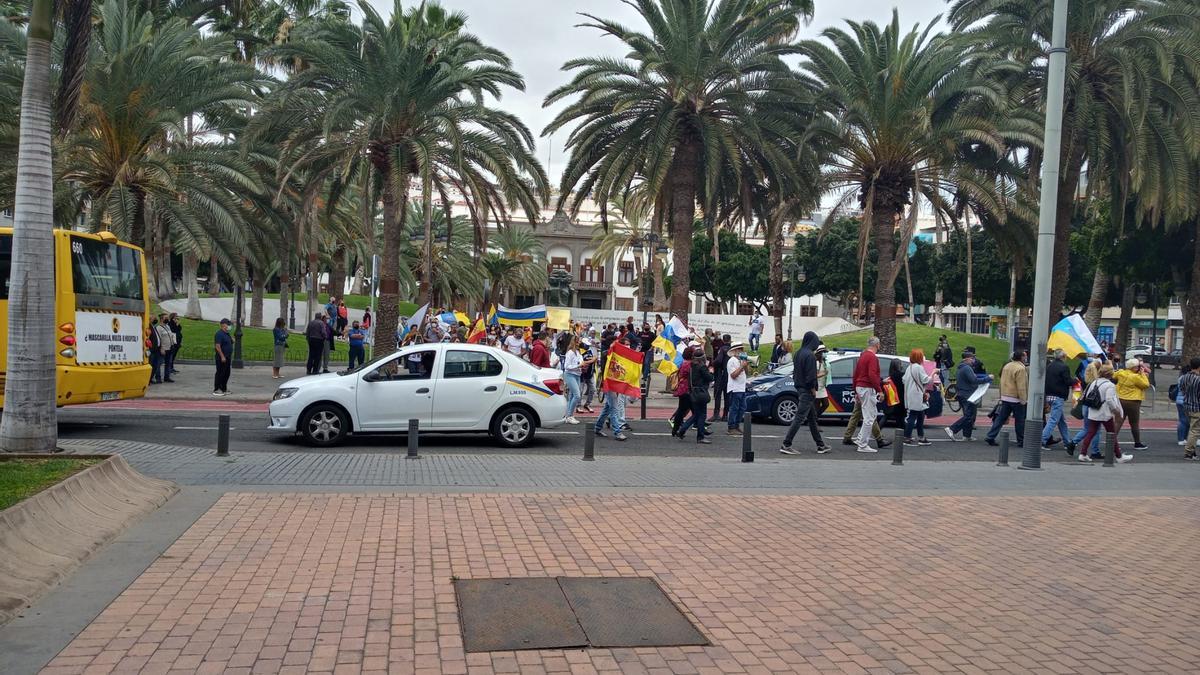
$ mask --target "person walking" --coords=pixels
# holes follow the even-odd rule
[[[549,336],[546,331],[539,331],[534,337],[529,358],[529,363],[540,368],[550,368]]]
[[[702,351],[693,350],[693,359],[688,373],[689,397],[692,406],[691,411],[691,418],[684,422],[676,435],[680,440],[684,439],[688,430],[694,425],[697,431],[697,443],[711,444],[706,427],[707,407],[710,400],[709,387],[715,380],[713,373],[709,368],[706,362]]]
[[[354,321],[346,334],[348,345],[348,370],[354,370],[357,365],[362,365],[365,361],[365,345],[366,333],[361,327],[359,321]]]
[[[281,372],[285,360],[289,334],[282,316],[276,319],[272,330],[274,350],[272,368],[273,366],[273,379],[279,379],[282,377]]]
[[[722,408],[723,402],[726,410],[728,406],[728,400],[724,395],[726,390],[727,378],[728,350],[731,343],[731,336],[725,333],[722,337],[721,347],[713,349],[715,354],[711,364],[714,381],[714,388],[712,400],[713,404],[713,421],[724,421],[726,416]]]
[[[729,435],[739,435],[743,432],[740,427],[745,409],[745,402],[748,362],[743,343],[735,342],[730,345],[727,362],[726,397],[729,402],[729,410],[727,424]]]
[[[978,402],[973,402],[969,400],[972,394],[981,386],[991,382],[993,378],[989,375],[978,375],[975,370],[976,360],[975,352],[967,347],[962,353],[962,360],[958,366],[956,374],[956,384],[957,392],[956,396],[962,407],[962,416],[945,430],[952,441],[970,440],[973,433],[978,407]]]
[[[926,438],[924,424],[929,395],[928,388],[933,378],[925,369],[923,364],[925,359],[923,349],[917,348],[910,352],[909,363],[902,376],[904,406],[907,412],[904,428],[903,444],[909,446],[927,446],[933,444]],[[913,433],[914,429],[918,435],[914,440]]]
[[[780,454],[799,455],[801,451],[793,449],[792,443],[801,426],[808,425],[818,454],[823,454],[831,450],[822,440],[817,422],[816,395],[821,384],[817,354],[817,350],[822,346],[815,332],[809,331],[804,334],[800,348],[793,357],[793,384],[797,394],[797,407],[796,412],[779,450]]]
[[[996,438],[1011,414],[1014,418],[1017,447],[1023,447],[1025,418],[1028,398],[1028,372],[1026,364],[1026,353],[1023,349],[1012,353],[1012,358],[1002,369],[1000,375],[1000,393],[999,406],[992,424],[985,438],[985,442],[991,446],[997,445]]]
[[[592,401],[596,398],[595,376],[597,357],[592,348],[593,344],[591,339],[584,337],[581,341],[581,351],[583,358],[583,365],[581,373],[582,397],[581,411],[591,414],[595,412],[591,405]]]
[[[1177,380],[1176,384],[1171,385],[1169,389],[1169,396],[1176,405],[1178,418],[1177,431],[1177,444],[1182,447],[1186,445],[1186,440],[1191,426],[1187,412],[1184,403],[1185,401],[1182,389],[1181,389]],[[1190,363],[1181,359],[1181,363],[1179,365],[1180,379],[1190,372]]]
[[[325,324],[323,314],[317,312],[306,328],[305,335],[308,346],[308,356],[306,364],[306,375],[314,375],[320,373],[322,353],[325,347]]]
[[[1145,392],[1150,386],[1148,375],[1150,370],[1149,365],[1135,358],[1128,361],[1126,367],[1114,373],[1117,395],[1123,411],[1122,419],[1128,422],[1129,428],[1134,441],[1134,450],[1145,450],[1149,447],[1142,442],[1140,424],[1140,408],[1145,396]]]
[[[231,370],[231,360],[233,352],[233,340],[230,335],[231,325],[230,319],[224,318],[220,322],[214,337],[214,351],[215,371],[213,396],[225,396],[229,395],[228,386]]]
[[[675,387],[673,393],[677,399],[677,408],[671,418],[672,436],[678,436],[679,432],[692,409],[692,405],[690,397],[690,371],[695,350],[699,343],[693,342],[683,349],[681,365],[676,374]]]
[[[1086,450],[1101,427],[1113,435],[1114,455],[1118,462],[1125,463],[1133,459],[1133,453],[1122,453],[1115,437],[1122,412],[1122,407],[1116,391],[1116,386],[1113,382],[1114,372],[1112,365],[1105,363],[1098,368],[1097,378],[1088,388],[1083,397],[1086,412],[1085,419],[1085,435],[1079,447],[1084,448],[1076,457],[1078,462],[1091,463],[1093,459]]]
[[[167,374],[175,374],[179,372],[175,367],[175,362],[182,345],[183,333],[182,325],[176,313],[170,313],[168,321],[168,325],[172,332],[174,340],[172,348],[168,356]]]
[[[815,417],[819,418],[829,406],[828,388],[830,373],[826,358],[827,348],[824,344],[819,344],[814,353],[817,362],[817,388],[814,401]],[[818,450],[818,454],[823,454],[831,449],[822,441]]]
[[[594,427],[595,436],[606,437],[607,435],[604,431],[604,426],[607,421],[613,431],[613,440],[622,441],[627,440],[626,430],[628,429],[625,418],[625,400],[623,395],[613,391],[603,391],[602,394],[604,402],[600,413],[596,420]]]
[[[1052,358],[1046,368],[1044,392],[1046,405],[1049,411],[1041,437],[1041,448],[1046,449],[1069,438],[1070,431],[1064,411],[1065,405],[1069,399],[1075,380],[1065,362],[1065,352],[1061,349],[1055,349]],[[1053,432],[1057,427],[1060,439],[1053,438]]]
[[[567,398],[567,414],[566,423],[571,424],[579,424],[578,420],[574,417],[581,393],[581,375],[583,359],[576,348],[576,338],[570,334],[565,345],[565,350],[560,359],[559,368],[563,371],[568,391]]]
[[[870,447],[869,442],[871,435],[871,424],[877,421],[878,413],[877,405],[882,388],[882,384],[878,359],[876,355],[881,343],[878,337],[872,336],[868,341],[866,350],[860,354],[853,373],[853,383],[856,399],[861,405],[862,427],[857,440],[857,451],[861,453],[874,453],[879,451]]]
[[[174,347],[174,335],[169,326],[167,314],[163,313],[158,316],[157,325],[153,328],[157,334],[160,346],[160,352],[159,365],[161,369],[160,381],[170,383],[175,382],[170,376],[171,372],[170,367],[170,355]]]
[[[1090,359],[1083,371],[1083,388],[1085,392],[1097,378],[1099,367],[1103,365],[1106,358],[1103,352]],[[1072,438],[1064,443],[1064,447],[1068,455],[1074,457],[1078,445],[1083,439],[1086,434],[1086,424],[1084,424]],[[1099,459],[1103,456],[1099,447],[1099,435],[1095,436],[1089,449],[1089,456],[1093,459]],[[1082,419],[1086,420],[1086,407],[1084,407],[1084,414]]]
[[[765,322],[761,314],[756,311],[749,322],[749,342],[751,351],[757,353],[761,343],[761,337],[764,327]]]
[[[1189,429],[1185,443],[1185,459],[1196,461],[1200,456],[1197,452],[1197,443],[1200,438],[1200,357],[1192,357],[1188,365],[1190,370],[1182,375],[1178,381],[1179,393],[1182,400],[1182,406],[1189,419]]]

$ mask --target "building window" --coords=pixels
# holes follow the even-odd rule
[[[631,286],[635,285],[635,270],[633,261],[620,261],[618,271],[618,284],[622,286]]]
[[[800,309],[800,317],[817,317],[817,307],[813,305],[802,305]]]
[[[742,315],[750,315],[754,314],[754,305],[751,303],[738,303],[737,308],[737,314]]]
[[[552,273],[556,270],[562,270],[570,273],[570,267],[565,257],[552,257],[548,267],[548,273]]]
[[[706,300],[704,303],[704,314],[722,314],[722,308],[719,302],[715,302]]]
[[[982,315],[972,314],[971,319],[971,327],[970,332],[974,334],[988,334],[990,330],[990,316],[986,315]]]
[[[633,311],[633,306],[634,302],[633,298],[615,298],[615,309],[618,311]]]
[[[581,267],[580,276],[580,282],[600,283],[604,283],[604,267],[594,265],[592,258],[585,258]]]

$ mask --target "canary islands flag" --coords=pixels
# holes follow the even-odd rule
[[[679,338],[674,333],[673,325],[669,324],[664,326],[661,332],[652,343],[653,347],[659,349],[664,352],[664,357],[657,366],[657,370],[663,374],[670,375],[678,369],[675,360]]]
[[[1080,315],[1076,314],[1071,314],[1058,322],[1052,329],[1047,345],[1047,351],[1062,349],[1068,358],[1075,358],[1084,353],[1093,354],[1102,353],[1102,349]]]
[[[500,324],[512,326],[531,326],[536,322],[545,322],[547,318],[546,304],[520,309],[513,309],[501,305],[496,308],[496,317]]]
[[[640,399],[641,393],[640,382],[642,370],[643,354],[619,343],[614,343],[608,353],[601,388],[601,392],[612,392],[624,395],[634,399]]]

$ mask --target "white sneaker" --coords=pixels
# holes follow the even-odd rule
[[[1123,452],[1121,457],[1116,458],[1116,463],[1127,463],[1133,460],[1133,453],[1127,452]]]
[[[963,439],[948,427],[944,429],[944,430],[947,435],[951,441],[960,441]]]
[[[1177,444],[1178,446],[1185,447],[1186,445],[1186,440],[1182,441],[1178,441]]]
[[[565,422],[569,424],[576,425],[580,423],[576,418],[572,416],[569,416],[565,418]]]
[[[1076,461],[1086,463],[1091,463],[1094,461],[1086,454],[1079,454]]]
[[[865,446],[863,447],[858,447],[856,451],[860,453],[877,453],[878,450],[869,446]]]

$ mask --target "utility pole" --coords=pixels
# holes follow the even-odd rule
[[[1035,281],[1028,385],[1029,399],[1027,407],[1023,456],[1020,469],[1041,470],[1041,440],[1046,366],[1045,357],[1049,335],[1050,301],[1061,151],[1062,123],[1067,55],[1066,38],[1068,0],[1054,0],[1051,47],[1048,53],[1048,92],[1046,104],[1044,152],[1042,165],[1038,241],[1035,269]]]

